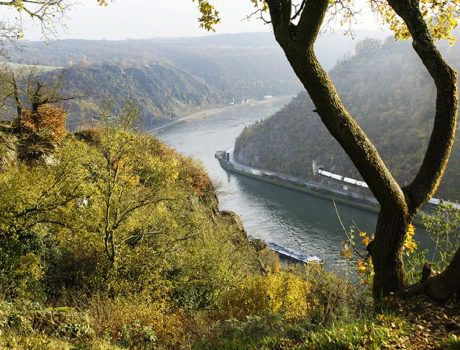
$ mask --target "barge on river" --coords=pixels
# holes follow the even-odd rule
[[[357,180],[327,171],[313,163],[312,165],[316,180],[308,180],[288,175],[266,170],[252,168],[237,162],[233,156],[233,147],[225,151],[218,151],[214,154],[221,166],[228,171],[283,187],[312,195],[346,205],[366,210],[374,213],[378,213],[380,209],[380,205],[369,189],[367,184],[363,181]],[[429,212],[443,201],[433,197],[423,208],[424,212]],[[460,209],[460,205],[456,203],[446,202],[458,209]]]

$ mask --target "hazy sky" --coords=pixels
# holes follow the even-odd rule
[[[197,23],[198,12],[192,0],[115,0],[107,8],[98,7],[95,0],[81,0],[67,15],[65,22],[66,28],[58,27],[58,38],[113,39],[165,37],[190,36],[204,35],[208,34]],[[253,10],[249,0],[214,0],[213,2],[221,13],[222,23],[216,27],[218,33],[228,33],[262,31],[270,31],[270,26],[264,25],[262,21],[255,19],[243,20]],[[24,16],[24,21],[26,29],[26,40],[37,40],[41,39],[39,26],[32,24]],[[369,29],[376,28],[372,16],[362,16],[362,21],[355,27]]]

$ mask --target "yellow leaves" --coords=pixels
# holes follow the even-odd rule
[[[361,274],[362,274],[366,273],[368,269],[367,270],[367,265],[364,260],[358,260],[357,263],[357,272]]]
[[[353,257],[353,252],[352,247],[348,244],[344,244],[344,245],[341,251],[341,256],[346,259],[349,260]]]
[[[368,245],[370,242],[371,241],[369,237],[364,237],[362,241],[365,246],[369,246]]]
[[[263,276],[254,275],[246,277],[245,283],[241,283],[237,289],[224,296],[222,303],[228,308],[230,313],[237,317],[250,314],[255,315],[270,312],[283,313],[286,318],[293,320],[300,319],[306,316],[310,310],[309,296],[311,288],[311,284],[303,278],[285,270],[280,270],[276,272],[271,272]]]
[[[361,231],[359,234],[359,235],[361,238],[362,242],[365,247],[367,247],[372,240],[373,240],[373,236],[369,236],[366,232]]]
[[[413,237],[415,233],[415,226],[414,228],[413,224],[409,224],[407,231],[407,235],[411,237]]]
[[[363,277],[361,282],[365,285],[369,285],[372,277],[374,273],[373,268],[372,259],[369,257],[365,257],[366,253],[361,253],[357,248],[357,244],[356,239],[352,231],[350,235],[348,236],[349,242],[344,245],[340,255],[348,261],[354,261],[356,272]],[[359,231],[358,236],[364,246],[367,247],[374,237],[363,231]],[[356,257],[356,260],[354,260],[354,253]]]
[[[208,31],[214,31],[215,26],[221,22],[220,14],[215,7],[210,1],[206,0],[191,0],[196,3],[197,3],[197,7],[201,15],[198,19],[201,27]],[[253,5],[254,7],[262,12],[268,12],[268,6],[265,0],[249,0]]]
[[[349,235],[349,242],[344,245],[340,255],[349,261],[353,261],[353,253],[355,253],[356,257],[354,261],[356,272],[363,277],[362,281],[365,286],[371,284],[374,273],[372,258],[365,253],[360,252],[357,248],[357,243],[353,234]],[[410,223],[405,236],[405,240],[402,247],[402,251],[408,256],[409,256],[415,253],[418,247],[417,243],[414,239],[415,231],[415,227]],[[358,236],[362,244],[366,247],[371,243],[374,238],[375,237],[363,231],[359,231]]]
[[[263,12],[269,11],[268,10],[268,6],[265,0],[250,0],[254,7],[261,10]]]
[[[374,271],[373,267],[372,258],[368,257],[370,258],[364,259],[360,259],[356,261],[356,269],[357,273],[363,276],[362,284],[365,285],[370,285],[372,281],[372,279],[374,275]]]
[[[457,26],[460,13],[460,0],[439,1],[435,0],[420,0],[419,5],[420,11],[426,23],[431,34],[434,39],[447,39],[451,45],[457,40],[452,34],[452,32]],[[386,2],[379,2],[370,0],[370,5],[373,11],[378,13],[383,23],[388,26],[393,32],[396,39],[406,39],[410,38],[410,34],[405,24],[402,20]]]
[[[13,6],[19,12],[23,11],[24,9],[24,1],[22,0],[15,0],[17,1],[13,1],[7,4],[10,6]]]
[[[277,273],[272,273],[267,276],[265,282],[267,286],[268,304],[271,311],[275,312],[284,311],[288,319],[289,318],[299,318],[307,313],[308,309],[308,303],[306,299],[309,288],[309,283],[294,275],[287,272],[281,272]]]
[[[411,224],[409,224],[408,231],[407,229],[405,241],[403,245],[403,251],[407,254],[405,255],[410,255],[414,253],[417,249],[418,245],[417,244],[414,240],[415,231],[415,227]]]

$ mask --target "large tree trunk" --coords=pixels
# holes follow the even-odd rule
[[[377,262],[375,290],[385,294],[399,289],[404,283],[404,271],[401,258],[401,249],[407,227],[410,221],[408,209],[403,191],[386,166],[375,147],[361,128],[348,112],[341,101],[332,82],[318,60],[313,50],[313,46],[329,2],[328,0],[312,1],[306,6],[297,26],[288,25],[284,27],[283,21],[289,20],[290,16],[280,17],[278,23],[276,13],[278,9],[274,4],[271,8],[272,19],[275,30],[275,37],[280,44],[296,74],[308,92],[315,106],[322,121],[333,137],[337,140],[348,155],[379,202],[382,208],[374,246],[371,255]]]
[[[405,281],[405,274],[403,262],[402,249],[408,227],[411,221],[410,215],[393,211],[388,211],[382,210],[379,215],[376,230],[375,239],[371,242],[367,248],[371,255],[374,267],[375,276],[374,277],[373,291],[374,297],[379,298],[392,292],[403,289]]]

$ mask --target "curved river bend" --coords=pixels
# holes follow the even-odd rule
[[[308,255],[315,255],[323,259],[329,266],[334,265],[341,259],[339,254],[342,244],[346,238],[332,202],[227,172],[221,168],[214,156],[215,151],[226,149],[233,146],[235,139],[245,127],[276,112],[291,100],[289,96],[251,105],[242,105],[229,108],[198,118],[193,118],[175,126],[158,131],[157,136],[167,144],[182,153],[200,160],[217,187],[220,204],[220,209],[233,211],[240,216],[246,230],[250,236],[279,244]],[[378,216],[365,211],[337,204],[337,208],[346,227],[354,225],[367,232],[373,232]],[[430,245],[424,231],[418,227],[416,238],[422,241],[422,246]]]

